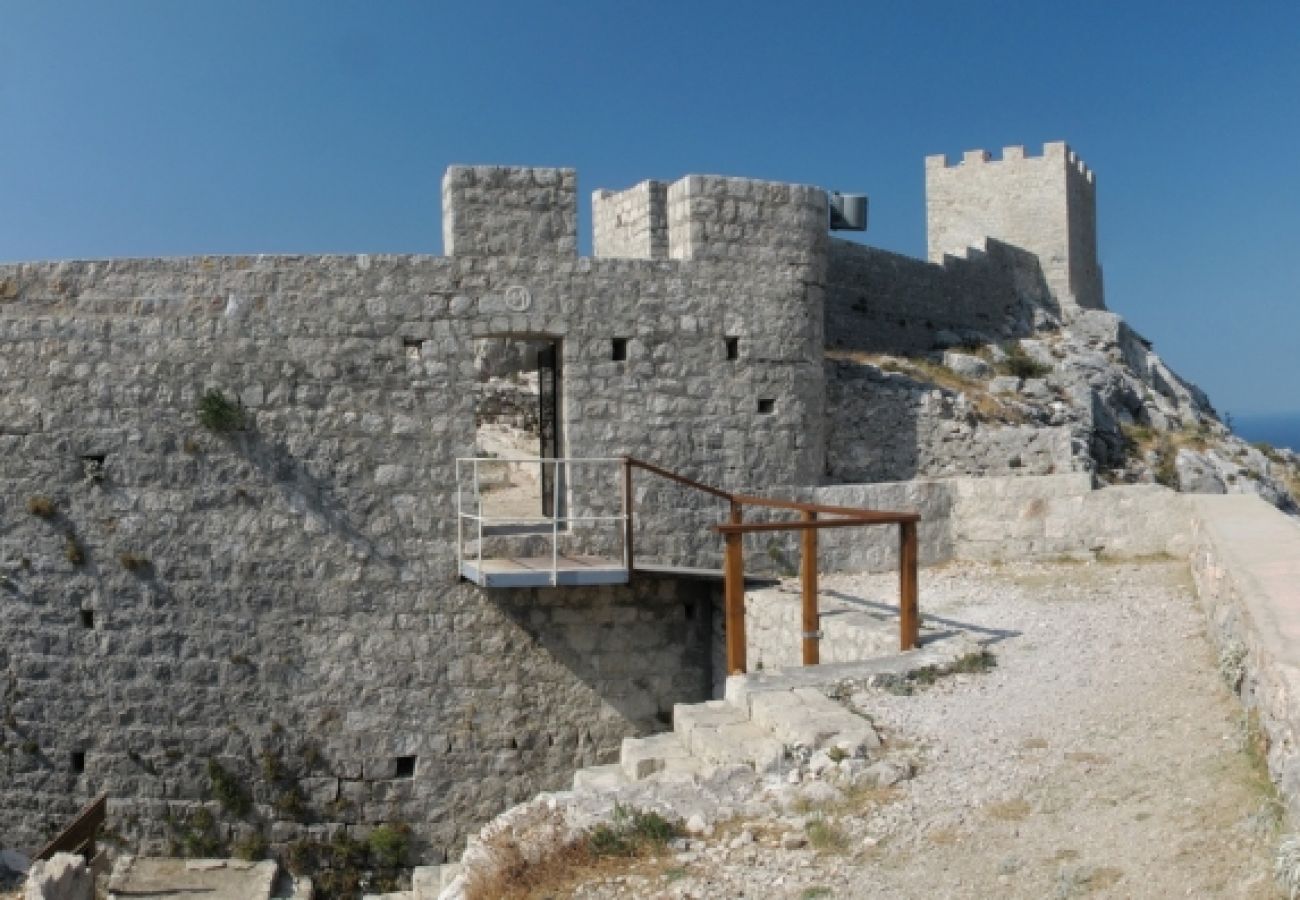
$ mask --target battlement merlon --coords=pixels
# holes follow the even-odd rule
[[[947,154],[928,155],[925,160],[927,170],[958,169],[964,166],[993,165],[1041,160],[1060,160],[1090,184],[1094,183],[1095,177],[1092,171],[1065,142],[1049,142],[1044,144],[1040,154],[1028,154],[1023,144],[1004,147],[999,157],[984,149],[966,150],[959,161],[950,164]]]
[[[444,253],[449,256],[492,255],[577,257],[577,221],[576,173],[574,169],[460,165],[449,167],[442,181]]]
[[[640,259],[667,259],[669,252],[667,202],[668,184],[660,181],[648,180],[622,191],[596,190],[592,196],[593,226],[593,254],[597,257]]]
[[[763,264],[824,267],[829,236],[829,197],[824,189],[811,186],[708,175],[691,175],[674,182],[667,190],[669,257],[675,259],[747,260]]]

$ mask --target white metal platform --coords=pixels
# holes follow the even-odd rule
[[[460,573],[462,577],[481,586],[496,588],[520,588],[554,586],[584,586],[629,583],[629,570],[619,561],[600,557],[560,555],[556,558],[548,557],[524,557],[485,559],[462,559]]]
[[[486,588],[519,588],[626,584],[629,580],[627,469],[622,458],[540,458],[528,459],[462,458],[456,460],[457,541],[460,577]],[[490,515],[484,511],[484,475],[502,465],[550,467],[552,489],[550,515],[528,516],[515,511]],[[565,492],[573,483],[575,466],[597,476],[603,471],[610,482],[603,489],[618,492],[624,509],[616,515],[577,515],[566,511]],[[614,543],[623,545],[620,559],[559,552],[561,534],[567,537],[572,523],[615,531]],[[551,553],[546,556],[500,555],[499,545],[493,556],[484,556],[484,538],[549,538]],[[466,474],[469,478],[468,493],[463,483]]]

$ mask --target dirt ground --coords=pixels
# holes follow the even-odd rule
[[[986,642],[998,662],[990,672],[953,676],[906,697],[883,690],[856,695],[853,702],[875,721],[891,747],[911,752],[918,774],[887,796],[853,800],[767,823],[747,823],[752,843],[732,829],[719,838],[677,844],[678,853],[613,874],[607,869],[559,894],[586,897],[769,898],[956,898],[1183,897],[1268,898],[1281,896],[1272,879],[1271,856],[1279,838],[1280,808],[1263,771],[1250,724],[1223,682],[1184,564],[1163,561],[1143,564],[959,565],[923,572],[921,605],[928,624],[963,628]],[[897,589],[892,576],[824,577],[821,589],[884,602]],[[801,828],[810,840],[804,847],[780,847],[780,836]]]

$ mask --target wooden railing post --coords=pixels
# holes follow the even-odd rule
[[[818,606],[818,566],[817,562],[818,546],[817,529],[809,528],[802,531],[801,540],[802,632],[802,661],[805,666],[819,664],[819,643],[821,636]],[[814,522],[817,518],[816,511],[807,510],[800,512],[804,522]]]
[[[632,465],[630,457],[624,456],[622,462],[623,513],[625,517],[624,524],[624,553],[625,565],[630,575],[634,567],[633,516],[634,512],[633,506],[634,500],[632,477]]]
[[[745,624],[743,553],[742,546],[743,535],[739,533],[727,533],[725,537],[724,582],[725,624],[727,655],[727,675],[744,674],[747,670],[747,656]],[[742,524],[743,512],[740,504],[732,502],[730,518],[732,524]]]
[[[915,521],[900,522],[900,649],[904,651],[915,649],[919,644],[918,575],[918,559],[917,526]]]

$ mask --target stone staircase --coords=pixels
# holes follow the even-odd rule
[[[544,794],[508,810],[483,829],[480,836],[511,834],[523,845],[540,846],[549,838],[535,834],[538,821],[553,827],[553,813],[562,812],[567,834],[602,820],[618,805],[658,809],[687,823],[698,818],[703,827],[745,811],[747,804],[767,787],[798,782],[815,755],[867,762],[881,750],[880,738],[870,721],[834,699],[871,686],[878,678],[901,677],[929,666],[942,670],[981,647],[965,634],[931,635],[921,649],[867,660],[762,672],[728,678],[723,699],[674,706],[672,731],[643,737],[624,738],[618,762],[576,770],[570,791]],[[431,883],[441,886],[440,900],[463,898],[465,871],[459,864],[427,869]],[[477,839],[472,839],[463,861],[469,869],[491,864],[491,854],[476,854]],[[417,899],[433,896],[416,892]]]
[[[693,704],[677,704],[674,708],[672,731],[640,738],[624,738],[618,763],[578,769],[573,778],[573,790],[586,792],[608,790],[663,774],[702,778],[723,767],[742,765],[762,776],[781,776],[787,768],[791,751],[797,748],[809,751],[836,749],[846,757],[864,757],[880,746],[880,739],[869,721],[849,711],[813,687],[740,693],[738,697]]]

